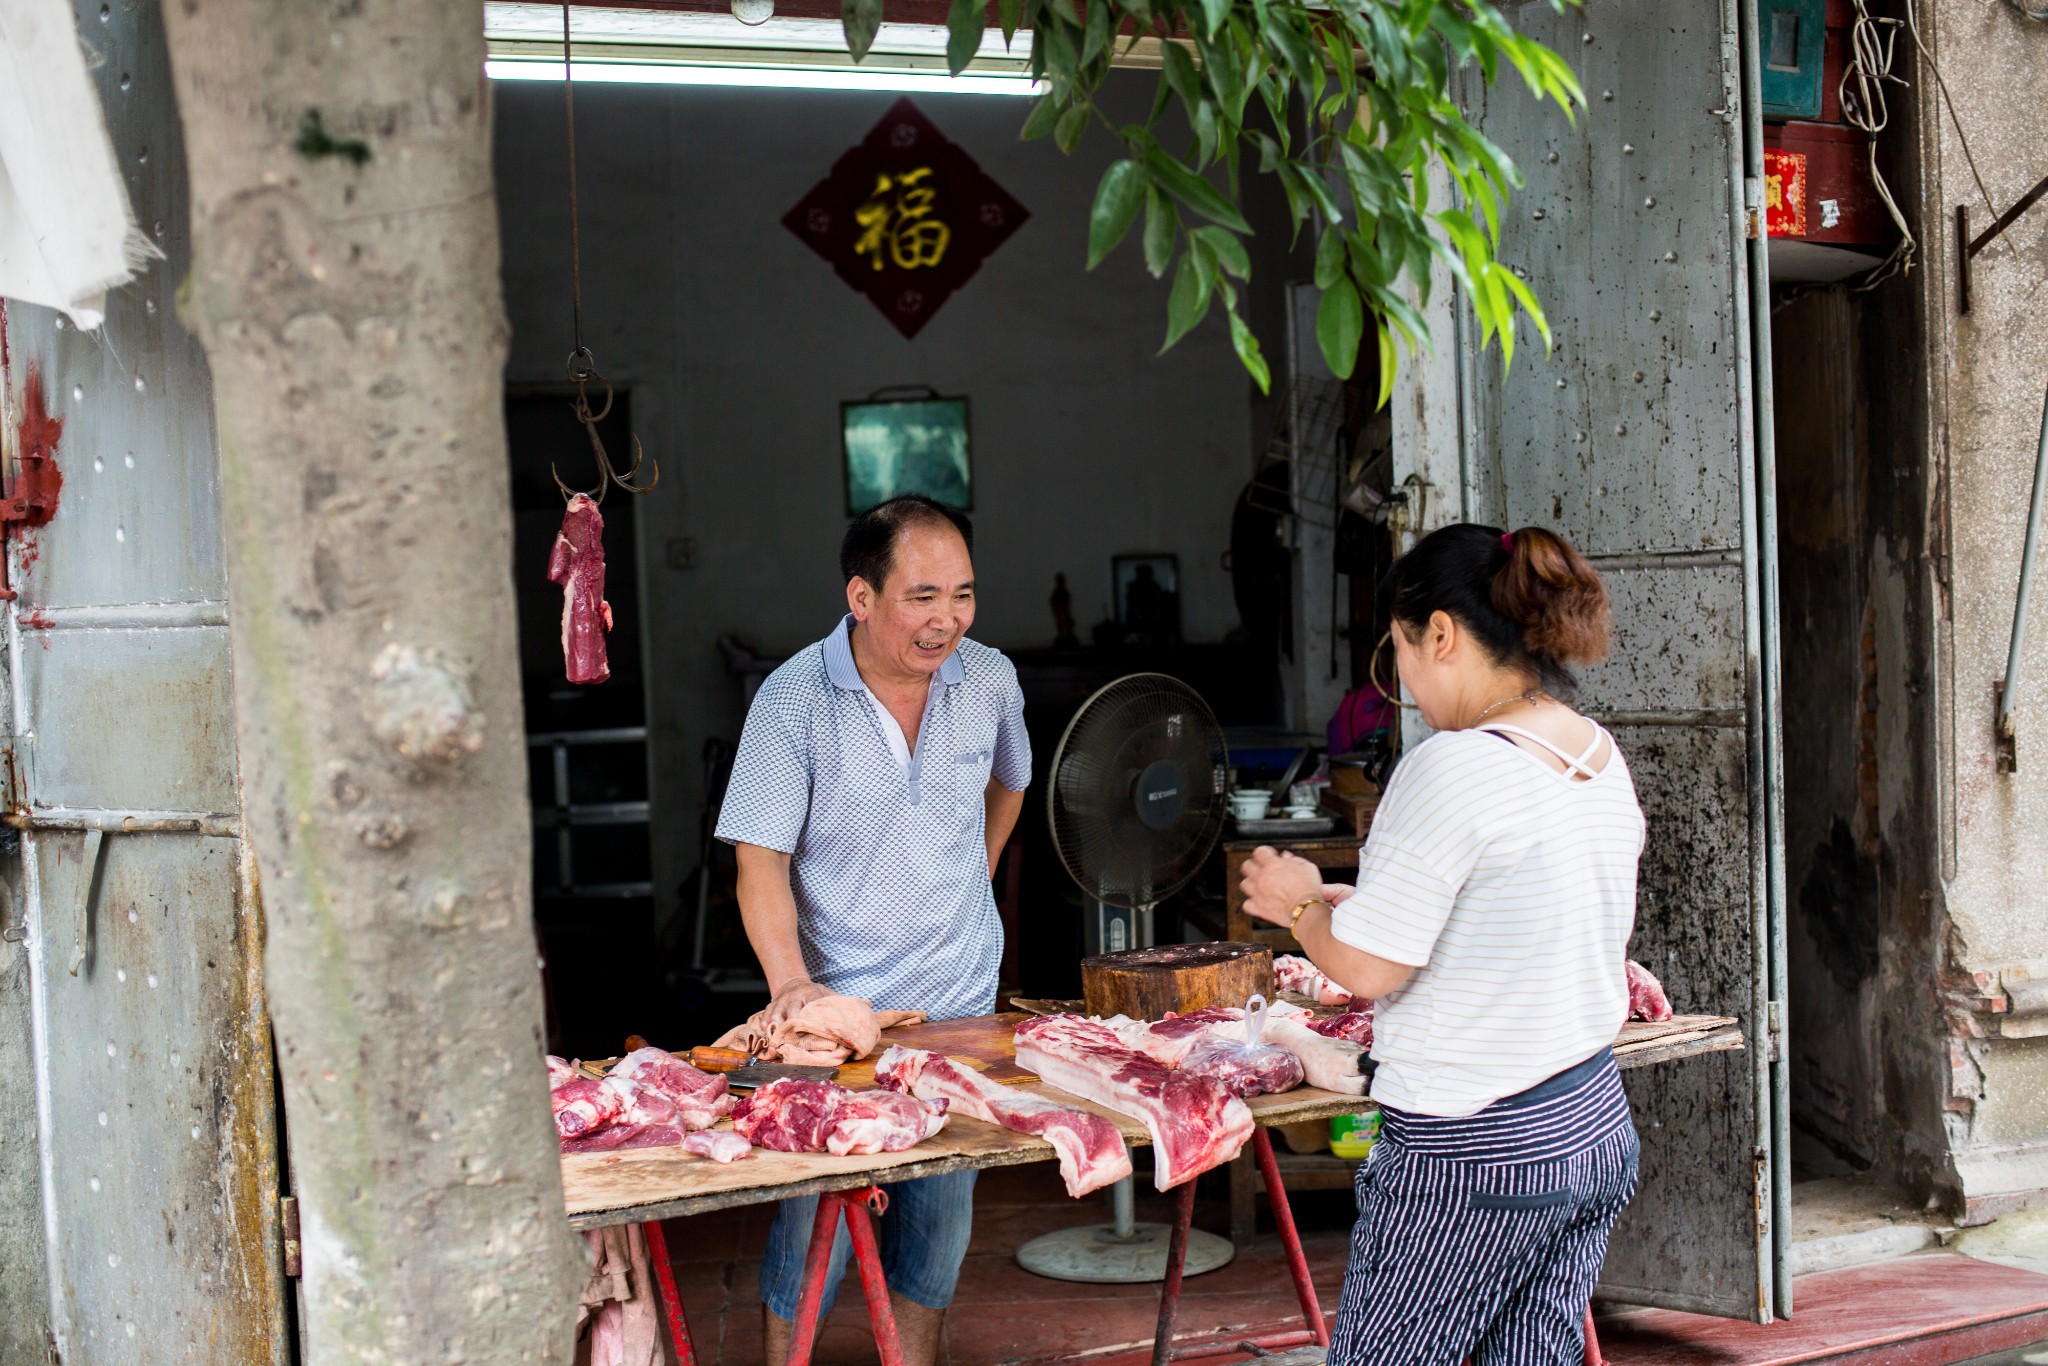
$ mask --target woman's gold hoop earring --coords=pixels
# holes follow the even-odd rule
[[[1378,675],[1378,664],[1382,651],[1391,644],[1392,631],[1391,626],[1375,647],[1369,657],[1368,670],[1370,683],[1381,696],[1401,709],[1417,709],[1418,705],[1401,697],[1398,686],[1390,693],[1380,681]]]

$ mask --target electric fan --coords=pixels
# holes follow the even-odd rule
[[[1186,885],[1206,860],[1223,828],[1229,759],[1223,734],[1206,702],[1185,683],[1164,674],[1128,675],[1105,686],[1083,703],[1069,723],[1052,760],[1047,787],[1048,821],[1061,862],[1084,893],[1102,906],[1134,913],[1129,943],[1103,945],[1109,949],[1152,946],[1151,909]],[[1138,1283],[1163,1280],[1171,1229],[1162,1223],[1135,1224],[1133,1179],[1127,1177],[1110,1189],[1113,1223],[1057,1231],[1032,1240],[1018,1250],[1017,1259],[1025,1269],[1050,1278],[1095,1283]],[[1191,1275],[1219,1268],[1235,1254],[1228,1240],[1191,1229],[1184,1272]]]

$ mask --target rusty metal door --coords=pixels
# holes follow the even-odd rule
[[[43,499],[33,524],[11,523],[6,538],[9,823],[23,832],[15,881],[28,971],[44,1264],[48,1275],[48,1348],[61,1363],[279,1363],[289,1360],[279,1233],[277,1111],[261,985],[261,919],[240,839],[224,571],[219,542],[210,380],[198,346],[175,321],[174,293],[187,268],[185,176],[157,6],[83,0],[78,27],[99,60],[94,73],[139,222],[167,257],[109,299],[105,329],[83,336],[50,311],[15,304],[5,318],[3,400],[9,492]]]
[[[1777,861],[1774,531],[1758,431],[1768,432],[1767,389],[1758,395],[1751,305],[1762,253],[1750,252],[1743,46],[1746,0],[1588,0],[1582,11],[1518,5],[1512,21],[1566,56],[1583,80],[1589,104],[1574,126],[1508,76],[1491,92],[1472,81],[1465,93],[1475,123],[1512,155],[1528,181],[1504,222],[1501,258],[1525,270],[1555,331],[1555,351],[1546,361],[1532,338],[1503,378],[1497,355],[1461,352],[1462,495],[1468,517],[1509,526],[1558,526],[1600,565],[1615,598],[1615,653],[1586,677],[1583,704],[1608,722],[1632,765],[1649,825],[1633,953],[1661,977],[1681,1011],[1739,1016],[1751,1047],[1627,1073],[1643,1146],[1643,1187],[1615,1233],[1600,1292],[1615,1299],[1766,1321],[1790,1306],[1773,1276],[1774,1206],[1784,1155],[1773,1142],[1773,969],[1782,959],[1781,876]]]

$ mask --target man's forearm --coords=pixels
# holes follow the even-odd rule
[[[737,893],[745,931],[774,995],[791,983],[809,980],[801,950],[796,908],[789,878],[789,856],[772,850],[744,844],[736,846],[738,858]]]
[[[985,790],[985,831],[989,872],[992,878],[1001,854],[1016,826],[1024,803],[1025,792],[1013,792],[996,779],[991,779]]]

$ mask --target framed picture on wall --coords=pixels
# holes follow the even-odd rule
[[[1128,637],[1150,644],[1176,643],[1181,639],[1181,630],[1177,556],[1170,554],[1136,554],[1113,556],[1112,573],[1116,618]]]
[[[919,493],[964,510],[972,507],[969,408],[967,397],[945,397],[928,388],[911,397],[886,397],[887,389],[862,400],[841,403],[847,515],[855,516],[901,493]]]

